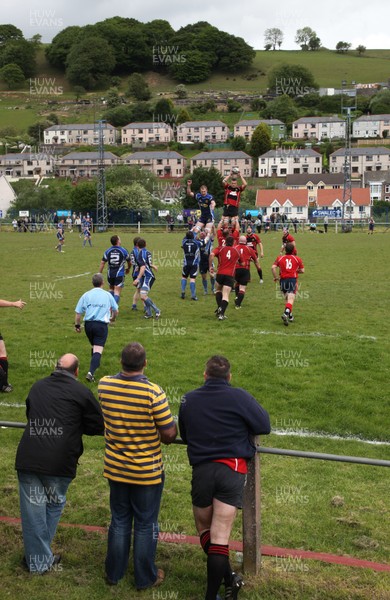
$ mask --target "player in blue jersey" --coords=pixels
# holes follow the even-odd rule
[[[153,310],[157,320],[161,314],[160,310],[148,296],[151,288],[154,284],[155,278],[153,270],[157,270],[157,266],[154,266],[152,262],[152,254],[146,249],[146,241],[142,238],[140,238],[137,243],[138,251],[137,264],[139,268],[139,271],[132,284],[137,287],[144,305],[145,313],[144,318],[148,319],[153,317]]]
[[[200,243],[200,260],[199,271],[202,278],[202,282],[204,290],[204,295],[207,295],[208,289],[207,273],[209,273],[209,257],[211,252],[213,248],[213,244],[215,233],[215,229],[214,224],[209,236],[205,231],[201,231],[198,236]],[[210,278],[211,292],[215,294],[215,277],[210,274]]]
[[[187,284],[187,279],[190,278],[191,301],[197,301],[195,282],[196,277],[199,271],[200,257],[200,250],[201,242],[194,238],[194,234],[193,231],[188,231],[185,236],[181,244],[184,254],[182,274],[181,285],[181,298],[185,299],[185,292]]]
[[[89,227],[87,226],[86,225],[83,231],[83,238],[84,236],[83,243],[83,247],[85,247],[87,242],[88,242],[90,247],[92,247],[91,238],[91,231]]]
[[[187,182],[187,194],[192,197],[195,197],[199,207],[201,214],[198,221],[192,230],[196,234],[204,228],[208,231],[210,231],[214,222],[214,214],[215,202],[212,195],[208,193],[207,185],[202,185],[199,192],[195,194],[191,189],[192,180],[190,178]]]
[[[107,279],[109,286],[109,291],[113,296],[118,305],[119,304],[121,291],[124,285],[125,275],[129,273],[131,264],[130,260],[130,256],[127,250],[121,246],[121,241],[119,236],[113,235],[110,240],[112,245],[103,255],[99,270],[99,273],[102,273],[106,262],[108,266]]]
[[[57,226],[56,236],[58,241],[57,246],[56,244],[55,249],[59,252],[63,252],[62,247],[64,244],[64,239],[65,241],[64,234],[64,221],[65,220],[61,219]]]
[[[138,242],[141,238],[137,235],[133,240],[133,249],[130,254],[130,259],[132,267],[132,275],[133,283],[137,277],[139,272],[138,259],[139,250],[138,246]],[[140,298],[140,293],[137,287],[133,297],[132,306],[132,310],[137,310],[137,303]]]

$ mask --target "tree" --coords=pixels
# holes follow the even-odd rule
[[[51,66],[65,70],[67,57],[71,48],[80,38],[82,28],[78,26],[70,26],[59,32],[53,39],[51,44],[45,49],[45,55]]]
[[[270,28],[266,29],[264,36],[265,37],[265,41],[267,45],[270,44],[273,50],[276,50],[276,46],[280,48],[283,42],[284,33],[278,28],[274,27],[276,28]]]
[[[22,40],[24,39],[22,31],[13,25],[11,24],[0,25],[0,47],[2,47],[10,41],[18,40]]]
[[[106,180],[107,190],[113,190],[114,188],[128,186],[134,183],[139,183],[144,188],[151,192],[155,189],[155,182],[157,181],[157,177],[149,171],[125,165],[117,165],[119,166],[112,167],[106,170]]]
[[[176,116],[176,125],[179,125],[183,123],[191,120],[191,116],[188,111],[184,108],[181,108]]]
[[[239,112],[242,108],[242,107],[241,103],[233,99],[228,99],[227,104],[227,108],[229,113]]]
[[[16,64],[11,63],[0,69],[0,78],[8,87],[8,89],[12,89],[18,87],[24,83],[25,79],[24,74],[21,68]]]
[[[251,110],[254,111],[258,112],[264,109],[266,105],[266,101],[264,99],[260,98],[256,98],[252,100],[251,99],[250,106]]]
[[[53,123],[47,120],[45,121],[37,122],[34,124],[28,127],[27,132],[30,137],[34,139],[35,143],[39,144],[42,143],[43,139],[43,133],[46,128],[51,126],[52,124]]]
[[[356,51],[357,51],[359,56],[360,56],[366,52],[366,47],[363,45],[359,45],[356,47]]]
[[[118,93],[118,89],[109,89],[106,95],[106,104],[109,109],[114,108],[120,105],[121,103],[121,99]]]
[[[10,64],[17,64],[24,73],[25,78],[33,77],[36,70],[36,64],[35,60],[36,52],[36,47],[33,43],[23,39],[16,39],[8,42],[1,48],[0,59],[0,67]]]
[[[151,195],[140,183],[135,182],[130,185],[116,187],[107,191],[107,204],[109,208],[118,210],[121,209],[147,211],[151,209]]]
[[[339,53],[344,53],[348,52],[352,44],[347,42],[339,41],[336,45],[336,52]]]
[[[298,118],[298,111],[296,105],[292,99],[287,95],[281,95],[276,98],[267,104],[267,106],[262,112],[264,118],[268,119],[272,118],[281,120],[285,124],[289,125]]]
[[[88,89],[93,89],[104,85],[108,80],[115,66],[115,57],[111,46],[105,39],[96,37],[87,37],[72,45],[72,47],[67,57],[66,62],[67,67],[66,74],[71,84],[76,85],[80,85]]]
[[[74,211],[78,213],[78,212],[85,213],[95,209],[97,200],[97,190],[96,181],[86,182],[81,182],[76,185],[72,187],[71,196],[71,206]]]
[[[191,50],[182,55],[182,60],[171,64],[168,69],[171,76],[175,79],[185,83],[195,83],[207,80],[211,73],[210,57],[204,52],[197,50]]]
[[[78,102],[79,100],[86,92],[85,88],[82,86],[77,85],[73,87],[73,92],[75,95],[76,101]]]
[[[305,51],[309,50],[309,43],[312,38],[317,38],[318,40],[316,32],[309,27],[305,27],[297,30],[295,39],[295,43],[296,43],[301,46],[301,50]]]
[[[184,84],[180,84],[176,86],[175,91],[177,98],[182,99],[187,98],[188,94],[187,90]]]
[[[245,151],[246,149],[247,143],[246,139],[242,136],[236,136],[231,139],[230,143],[232,150],[237,151]]]
[[[222,183],[222,176],[218,170],[213,167],[209,168],[202,167],[198,167],[193,170],[192,175],[189,175],[186,179],[192,179],[192,190],[196,192],[199,190],[201,185],[206,185],[209,191],[213,196],[217,206],[223,206],[224,190]],[[183,201],[183,208],[198,208],[196,199],[186,195]]]
[[[283,94],[294,97],[309,93],[319,87],[315,80],[313,75],[306,67],[299,65],[283,64],[275,67],[269,72],[268,83],[270,90],[279,95]]]
[[[264,123],[260,123],[253,132],[249,148],[249,153],[253,158],[257,158],[261,155],[267,152],[272,148],[272,144],[271,133],[269,126]]]
[[[272,48],[272,44],[270,43],[266,43],[264,46],[265,51],[270,51]]]
[[[315,35],[313,35],[310,39],[308,45],[309,46],[309,50],[314,51],[316,51],[320,49],[321,47],[321,41],[319,37]]]
[[[153,121],[163,122],[169,124],[174,123],[176,119],[175,110],[173,102],[169,99],[161,98],[156,103],[154,107],[153,114]]]
[[[381,90],[372,98],[369,105],[369,109],[372,114],[390,114],[390,90]]]
[[[138,73],[133,73],[128,80],[128,84],[126,94],[127,96],[131,96],[139,101],[145,101],[150,99],[152,94],[150,89],[147,83],[142,75]]]

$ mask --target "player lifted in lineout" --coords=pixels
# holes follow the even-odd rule
[[[238,221],[239,207],[241,198],[241,194],[247,186],[247,182],[240,173],[238,167],[233,167],[231,173],[223,179],[224,193],[224,202],[223,217],[227,225],[231,218],[232,224]],[[241,180],[241,185],[238,184],[239,177]]]
[[[192,181],[190,178],[187,182],[187,194],[191,197],[195,197],[201,214],[196,224],[192,229],[195,235],[201,231],[204,227],[209,232],[211,231],[214,221],[214,214],[215,202],[212,195],[208,193],[208,189],[206,185],[202,185],[199,192],[195,194],[191,189]]]

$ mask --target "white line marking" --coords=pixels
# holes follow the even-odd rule
[[[361,335],[347,334],[343,335],[339,334],[330,334],[319,332],[296,333],[278,332],[259,330],[255,329],[251,331],[253,335],[270,335],[294,337],[316,337],[339,338],[344,338],[353,337],[359,339],[364,339],[373,341],[377,341],[377,337],[373,336]]]
[[[375,440],[369,440],[355,436],[344,436],[333,434],[329,434],[317,432],[293,430],[286,427],[286,430],[280,430],[276,429],[271,431],[271,433],[280,436],[291,436],[307,438],[315,438],[327,440],[347,441],[351,441],[369,444],[374,445],[379,445],[390,446],[390,442]]]
[[[58,276],[57,275],[56,280],[64,280],[86,276],[91,274],[91,272],[88,272],[84,273],[72,276]]]
[[[27,406],[24,404],[16,404],[4,402],[0,402],[0,406],[7,407],[21,408],[25,408]]]

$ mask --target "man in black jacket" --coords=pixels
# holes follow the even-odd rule
[[[270,433],[270,423],[267,411],[263,409],[254,397],[243,389],[231,387],[230,363],[224,356],[215,355],[208,360],[204,374],[205,384],[201,387],[184,395],[179,411],[179,425],[181,437],[186,444],[189,461],[193,469],[191,494],[195,524],[200,536],[200,543],[207,556],[207,588],[205,600],[215,600],[223,578],[225,585],[225,598],[235,599],[242,584],[241,578],[232,572],[229,561],[229,539],[232,527],[238,509],[242,507],[242,498],[247,472],[247,462],[256,452],[253,436]]]
[[[104,422],[100,406],[90,390],[77,381],[79,362],[74,354],[66,354],[59,358],[55,370],[50,376],[36,382],[31,388],[26,401],[26,413],[28,421],[17,450],[15,467],[18,473],[21,517],[25,552],[24,562],[30,572],[41,574],[55,567],[61,557],[52,553],[51,546],[65,504],[67,488],[76,474],[78,460],[83,452],[82,435],[104,435]]]

